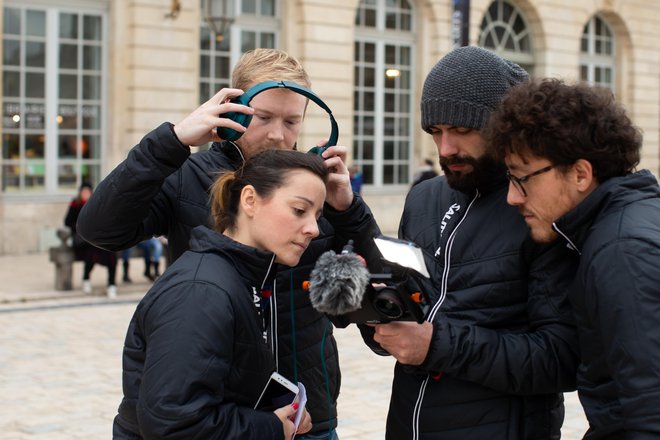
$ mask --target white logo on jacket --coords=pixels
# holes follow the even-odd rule
[[[262,334],[264,342],[268,343],[268,336],[267,334],[265,317],[263,316],[264,310],[263,312],[261,302],[262,296],[253,285],[253,303],[258,313],[262,320],[262,327],[263,331]]]
[[[454,214],[461,210],[461,206],[457,203],[453,203],[449,208],[443,217],[441,222],[440,237],[441,239],[448,222],[452,218]],[[442,245],[436,251],[434,257],[438,257],[441,251]]]
[[[261,296],[257,291],[256,287],[252,287],[253,291],[253,302],[259,314],[261,315]]]

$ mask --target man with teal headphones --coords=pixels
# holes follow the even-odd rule
[[[85,239],[102,248],[119,251],[152,236],[167,236],[172,262],[187,249],[191,230],[197,225],[210,225],[208,190],[220,170],[237,170],[247,158],[267,148],[295,149],[309,98],[324,109],[331,118],[331,136],[320,153],[331,171],[327,183],[327,196],[323,214],[319,221],[320,235],[312,242],[295,268],[280,268],[274,286],[263,286],[260,303],[266,312],[264,333],[274,355],[278,372],[290,380],[305,384],[308,397],[307,408],[312,418],[313,430],[297,439],[336,439],[337,414],[336,401],[339,393],[340,375],[336,344],[329,320],[311,307],[308,294],[301,288],[319,255],[330,249],[338,251],[351,238],[358,252],[378,231],[371,213],[360,197],[352,192],[346,162],[347,147],[335,145],[338,135],[336,123],[329,108],[309,89],[310,82],[306,72],[296,59],[279,50],[258,49],[244,55],[232,72],[232,88],[223,89],[176,125],[165,123],[146,135],[122,163],[103,180],[81,214],[78,223],[78,231]],[[211,148],[191,155],[189,146],[202,145],[213,141]]]

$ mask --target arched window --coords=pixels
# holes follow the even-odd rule
[[[200,103],[205,102],[222,88],[230,85],[231,70],[242,54],[247,51],[256,48],[276,48],[278,44],[280,23],[279,18],[279,5],[278,0],[201,0],[200,49]]]
[[[615,40],[613,32],[604,19],[598,16],[593,16],[584,27],[581,42],[580,67],[580,79],[595,85],[603,86],[614,90],[615,58]]]
[[[362,171],[365,185],[406,185],[410,180],[412,151],[413,85],[413,49],[414,45],[413,24],[413,8],[409,0],[361,0],[356,13],[356,35],[354,59],[354,124],[352,161]]]
[[[478,45],[493,51],[499,55],[520,65],[531,75],[534,63],[532,41],[527,22],[521,10],[510,2],[503,0],[497,0],[492,2],[483,17],[480,28],[481,29],[478,41]]]

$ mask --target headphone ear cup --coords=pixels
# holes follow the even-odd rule
[[[252,119],[252,115],[249,115],[237,112],[227,112],[229,113],[220,114],[219,117],[224,118],[232,120],[240,124],[247,129]],[[230,141],[234,141],[240,138],[243,133],[237,131],[230,128],[222,127],[217,127],[216,131],[219,137],[224,140]],[[239,101],[231,101],[233,102],[243,104]],[[249,104],[245,106],[250,107]]]

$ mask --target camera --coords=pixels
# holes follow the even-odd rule
[[[311,275],[309,290],[312,304],[318,311],[324,312],[332,323],[339,328],[346,328],[350,323],[363,324],[375,324],[396,321],[415,321],[422,324],[430,307],[430,301],[423,288],[424,280],[429,278],[421,249],[414,243],[382,236],[374,239],[382,258],[384,273],[370,274],[360,257],[353,253],[352,245],[350,241],[338,255],[330,251],[319,258]]]
[[[394,321],[415,321],[422,324],[429,308],[429,302],[422,290],[414,274],[396,267],[390,267],[399,274],[391,273],[371,274],[359,309],[342,315],[327,315],[337,328],[344,328],[351,323],[362,324],[373,324],[386,323]]]

